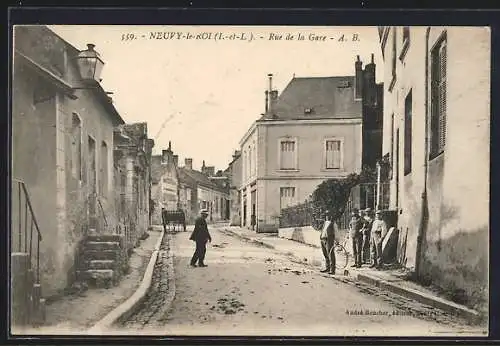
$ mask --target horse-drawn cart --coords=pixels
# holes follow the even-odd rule
[[[162,221],[165,231],[174,231],[172,232],[186,231],[186,221],[185,214],[183,210],[168,210],[162,209]]]

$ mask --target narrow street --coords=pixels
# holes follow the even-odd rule
[[[211,228],[213,242],[207,247],[206,268],[190,268],[189,261],[195,245],[189,240],[189,231],[171,235],[172,249],[174,254],[176,295],[170,307],[168,305],[168,289],[166,252],[161,253],[154,277],[153,290],[140,311],[123,324],[127,330],[141,329],[141,334],[184,335],[322,335],[330,336],[355,335],[441,335],[463,333],[467,335],[474,333],[473,328],[444,313],[404,298],[352,281],[341,276],[334,278],[319,273],[317,269],[297,263],[271,249],[228,235],[221,229]],[[161,250],[166,250],[167,241]]]

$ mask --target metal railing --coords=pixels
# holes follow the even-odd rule
[[[28,253],[30,268],[33,268],[33,261],[34,249],[33,236],[35,230],[36,232],[36,279],[38,284],[40,281],[40,243],[42,240],[42,236],[39,225],[36,218],[26,184],[22,180],[16,179],[12,179],[13,185],[11,202],[12,200],[12,236],[12,246],[11,251],[16,250],[20,252]],[[13,234],[17,229],[17,235]],[[17,221],[17,225],[13,224]],[[17,244],[15,243],[17,239]]]

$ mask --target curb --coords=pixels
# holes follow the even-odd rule
[[[478,312],[453,302],[410,288],[400,286],[392,283],[385,280],[373,277],[373,276],[361,273],[355,273],[357,280],[382,288],[399,295],[442,310],[455,315],[466,319],[474,323],[478,323],[482,321],[482,315]]]
[[[166,232],[162,230],[159,238],[156,244],[142,280],[140,285],[131,297],[130,297],[123,303],[118,306],[109,313],[88,330],[88,333],[92,334],[96,334],[108,329],[119,320],[131,315],[134,311],[144,300],[151,285],[153,273],[161,244]]]
[[[402,287],[382,279],[376,278],[372,276],[354,271],[349,271],[350,276],[358,280],[387,290],[393,293],[442,310],[460,317],[464,318],[473,323],[479,323],[483,321],[483,316],[478,312],[456,303],[409,288]],[[236,235],[238,237],[249,240],[255,243],[262,244],[267,247],[274,249],[276,248],[271,245],[239,234],[233,231],[226,229],[229,233]],[[293,255],[300,263],[310,265],[310,263],[305,262],[297,256]],[[277,250],[281,253],[285,254],[284,252]],[[338,278],[332,277],[333,278],[338,280]]]

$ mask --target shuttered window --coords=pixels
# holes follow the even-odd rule
[[[280,169],[284,170],[291,169],[296,169],[296,142],[291,140],[285,140],[280,142]]]
[[[327,140],[325,145],[326,145],[325,149],[326,153],[326,169],[340,169],[341,167],[341,141],[339,140]]]
[[[432,52],[431,85],[431,142],[430,155],[432,159],[444,151],[446,142],[446,127],[447,123],[446,114],[446,95],[447,97],[446,86],[447,50],[446,37],[443,37]]]
[[[404,174],[406,175],[410,173],[412,169],[412,93],[411,90],[405,100],[405,121],[404,126],[405,130],[404,147]]]

